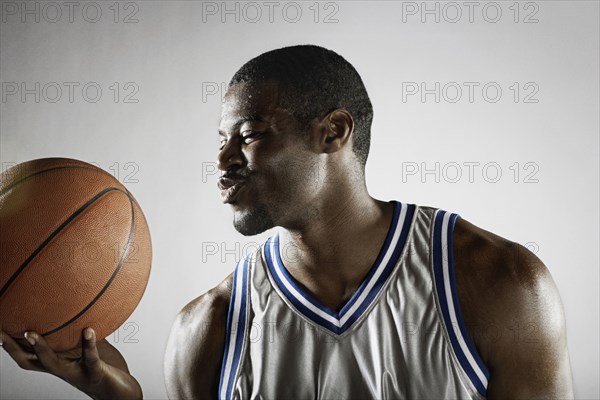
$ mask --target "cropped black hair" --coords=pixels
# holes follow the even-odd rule
[[[370,146],[370,132],[373,116],[373,108],[365,87],[359,74],[350,63],[334,51],[314,45],[297,45],[277,49],[263,53],[244,64],[234,75],[229,83],[230,87],[238,82],[276,81],[280,91],[279,97],[280,105],[288,110],[296,119],[302,129],[306,129],[314,118],[321,118],[334,109],[345,108],[353,117],[355,124],[353,135],[353,150],[364,170]]]

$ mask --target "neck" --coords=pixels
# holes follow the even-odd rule
[[[283,263],[294,278],[318,296],[320,290],[327,296],[332,293],[329,303],[334,308],[339,305],[354,292],[375,261],[389,228],[393,213],[393,204],[373,199],[364,188],[360,191],[353,188],[345,191],[336,186],[335,196],[325,197],[314,209],[308,222],[284,228],[280,235],[280,249],[293,250],[282,252]]]

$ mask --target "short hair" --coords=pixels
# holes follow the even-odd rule
[[[280,105],[285,108],[295,117],[301,128],[306,129],[314,118],[321,118],[334,109],[341,108],[347,109],[354,119],[353,150],[364,170],[370,146],[370,132],[373,116],[373,108],[362,79],[354,67],[343,57],[331,50],[315,45],[298,45],[276,49],[263,53],[244,64],[234,75],[229,83],[229,87],[237,83],[273,80],[277,82],[280,89]]]

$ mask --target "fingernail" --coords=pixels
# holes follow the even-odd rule
[[[84,332],[84,338],[87,340],[91,340],[93,336],[92,330],[89,328],[87,328]]]
[[[29,335],[29,332],[25,332],[24,335],[25,338],[33,347],[36,343],[35,339],[34,337]]]

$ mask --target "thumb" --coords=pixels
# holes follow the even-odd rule
[[[82,352],[84,363],[87,368],[89,372],[92,376],[99,374],[101,369],[101,362],[96,345],[96,335],[93,329],[88,327],[82,331],[83,337]]]

